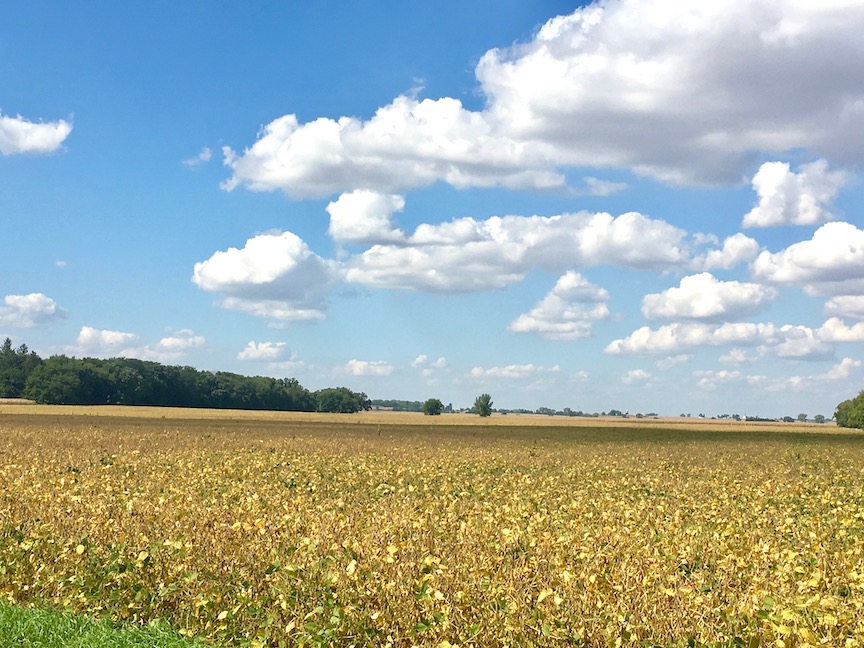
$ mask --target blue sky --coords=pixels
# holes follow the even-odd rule
[[[434,396],[461,408],[488,391],[498,407],[770,416],[824,413],[864,387],[864,224],[861,217],[864,110],[864,3],[768,1],[697,3],[683,8],[670,0],[622,0],[591,4],[525,1],[408,3],[371,1],[362,3],[14,2],[0,26],[0,333],[45,355],[124,356],[247,374],[294,377],[311,389],[341,384],[378,398],[423,399]]]

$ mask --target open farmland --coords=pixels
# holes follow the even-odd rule
[[[603,421],[515,417],[428,417],[377,413],[337,416],[119,408],[51,408],[0,404],[0,596],[13,603],[56,607],[130,622],[164,618],[184,634],[222,645],[494,646],[507,645],[715,645],[840,646],[864,645],[864,436],[830,427],[669,421]]]

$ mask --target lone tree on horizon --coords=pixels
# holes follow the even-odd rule
[[[487,417],[491,415],[493,402],[490,395],[487,393],[483,393],[475,399],[474,405],[474,409],[477,414],[482,417]]]
[[[443,410],[443,404],[440,399],[434,398],[430,398],[425,401],[422,406],[422,411],[424,415],[436,416],[441,414]]]

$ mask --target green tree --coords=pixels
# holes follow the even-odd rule
[[[843,427],[864,429],[864,391],[854,398],[844,401],[837,405],[834,417],[838,426]]]
[[[315,396],[317,404],[317,411],[321,412],[344,413],[353,413],[363,410],[371,409],[371,402],[364,392],[354,392],[345,387],[338,387],[336,388],[327,388],[316,391]]]
[[[42,361],[36,353],[29,350],[25,344],[20,345],[17,349],[13,349],[11,339],[6,338],[0,348],[0,397],[8,397],[19,398],[23,396],[28,377]]]
[[[807,414],[805,413],[799,413],[797,419],[798,417],[798,421],[802,422],[806,422],[807,420]]]
[[[475,399],[474,406],[474,410],[480,417],[489,417],[492,413],[492,408],[493,402],[490,395],[487,393],[483,393]]]
[[[814,420],[816,423],[820,423],[820,424],[825,422],[825,416],[821,414],[818,414],[814,416]]]
[[[430,398],[425,401],[422,406],[422,411],[424,415],[436,416],[441,414],[443,410],[443,405],[442,401],[436,398]]]

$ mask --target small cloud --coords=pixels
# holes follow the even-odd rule
[[[135,333],[100,329],[84,325],[81,329],[74,345],[68,349],[70,353],[81,356],[106,358],[113,357],[135,358],[160,362],[171,362],[182,358],[188,350],[202,347],[205,343],[205,338],[188,329],[182,329],[169,336],[163,338],[153,345],[141,345],[139,336]]]
[[[394,372],[394,366],[385,361],[365,361],[353,359],[346,364],[346,370],[350,375],[357,376],[388,376]]]
[[[821,223],[833,218],[828,206],[848,180],[846,174],[841,171],[829,171],[826,160],[820,160],[802,166],[797,173],[791,172],[789,163],[771,162],[763,164],[753,178],[753,186],[759,196],[759,204],[744,217],[743,227],[764,227],[788,225],[811,225]]]
[[[291,322],[323,319],[326,296],[334,279],[330,263],[314,254],[303,240],[289,232],[260,234],[248,240],[242,249],[234,248],[216,252],[208,259],[194,265],[193,282],[202,290],[221,293],[226,295],[219,303],[222,308],[236,310],[283,324]]]
[[[556,373],[560,371],[559,365],[548,367],[538,366],[530,363],[522,365],[510,365],[502,367],[493,367],[487,368],[479,367],[474,367],[470,372],[471,378],[493,378],[516,379],[523,379],[546,373]]]
[[[405,234],[393,225],[391,217],[395,213],[403,210],[405,203],[404,197],[398,195],[384,194],[366,190],[356,190],[349,193],[344,193],[335,201],[328,204],[326,210],[330,216],[329,234],[337,243],[367,244],[399,242],[404,240]]]
[[[826,373],[821,377],[826,380],[833,381],[848,380],[856,370],[863,366],[861,361],[848,358],[843,358],[838,364],[834,366]]]
[[[197,156],[183,160],[182,163],[188,167],[195,168],[210,161],[212,156],[211,148],[205,146]]]
[[[833,297],[826,302],[825,307],[825,311],[830,314],[842,317],[846,317],[859,320],[864,320],[864,295],[846,295]]]
[[[725,238],[722,248],[709,251],[703,256],[698,257],[693,260],[692,267],[696,270],[730,269],[742,263],[748,263],[754,260],[759,253],[760,249],[758,242],[741,233]],[[715,235],[706,236],[698,234],[693,237],[697,245],[711,244],[718,245]]]
[[[442,369],[447,367],[447,361],[445,357],[440,357],[435,360],[430,360],[428,356],[424,354],[421,354],[413,361],[411,366],[415,368],[425,367],[433,369]]]
[[[23,154],[27,153],[40,154],[50,153],[56,151],[71,132],[72,128],[71,123],[61,120],[46,123],[42,122],[30,122],[19,115],[15,117],[11,117],[0,114],[0,154],[6,155]]]
[[[823,325],[817,332],[819,339],[830,342],[864,342],[864,322],[859,322],[850,327],[844,323],[840,318],[832,317],[826,321]]]
[[[258,361],[263,360],[275,360],[281,356],[285,350],[285,342],[263,342],[257,343],[251,340],[244,349],[238,353],[237,358],[240,360]]]
[[[671,356],[658,360],[653,364],[660,370],[668,370],[675,366],[688,362],[692,359],[692,355],[688,354],[680,354]]]
[[[66,269],[68,264],[67,265],[67,261],[63,260],[56,260],[54,263],[54,267],[58,269]]]
[[[571,340],[590,337],[594,323],[608,318],[610,314],[605,302],[609,300],[609,294],[605,289],[597,287],[577,272],[570,271],[560,277],[553,289],[527,313],[520,315],[509,327],[509,331],[520,333],[531,332],[536,333],[545,338],[555,340]]]
[[[754,283],[744,283],[735,281],[725,282],[718,281],[712,274],[707,272],[682,278],[679,287],[670,288],[661,293],[646,295],[643,299],[642,314],[648,319],[674,319],[713,320],[739,317],[757,312],[777,296],[777,290]]]
[[[101,357],[125,355],[130,353],[139,344],[139,336],[133,333],[109,330],[103,330],[88,326],[82,326],[72,351],[77,354],[85,356]]]
[[[654,377],[648,372],[642,369],[630,370],[622,376],[621,380],[624,384],[631,385],[645,384],[651,381]]]
[[[67,317],[67,313],[52,299],[41,293],[32,293],[27,295],[7,295],[3,300],[3,305],[0,305],[0,325],[15,328],[31,328],[47,324]]]
[[[617,182],[601,179],[594,177],[588,176],[583,178],[583,187],[575,189],[574,193],[577,195],[589,196],[606,197],[625,190],[628,186],[626,182]]]
[[[746,364],[752,362],[751,357],[747,354],[745,350],[738,348],[733,348],[726,354],[719,356],[719,363],[735,365]]]

